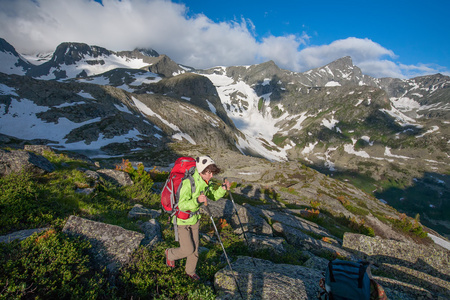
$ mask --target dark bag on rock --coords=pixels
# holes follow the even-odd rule
[[[321,286],[324,291],[319,296],[320,299],[342,300],[370,300],[371,294],[371,280],[372,276],[370,272],[370,262],[351,262],[337,259],[329,262],[327,269],[325,273],[325,277],[321,281]]]

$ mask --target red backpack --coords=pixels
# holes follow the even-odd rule
[[[161,203],[165,211],[171,215],[184,220],[189,218],[192,215],[190,211],[180,211],[178,208],[179,195],[181,187],[181,182],[185,179],[189,179],[191,183],[191,190],[193,194],[195,191],[195,185],[194,180],[192,176],[194,174],[196,166],[196,162],[194,158],[190,157],[181,157],[176,160],[163,189],[161,195]]]

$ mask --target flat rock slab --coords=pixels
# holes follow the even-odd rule
[[[145,239],[141,242],[141,244],[148,247],[152,247],[157,243],[163,241],[163,239],[161,233],[161,227],[159,223],[154,219],[152,219],[146,222],[139,222],[138,220],[138,225],[145,235]]]
[[[329,237],[334,239],[338,239],[330,234],[328,230],[312,222],[288,213],[272,211],[268,210],[259,210],[262,216],[268,219],[285,224],[303,231],[311,232],[315,234],[320,235],[324,237]]]
[[[154,219],[160,216],[161,214],[161,210],[155,210],[147,208],[140,204],[135,204],[133,208],[130,211],[128,215],[128,218],[132,218],[147,217]]]
[[[383,239],[379,237],[371,237],[347,232],[344,235],[343,247],[360,254],[362,257],[379,265],[381,270],[395,276],[395,278],[405,282],[411,283],[424,288],[437,295],[445,295],[445,297],[450,298],[450,251],[435,245],[422,245],[414,243]]]
[[[282,254],[286,252],[286,250],[284,246],[285,242],[284,238],[278,237],[265,236],[252,234],[246,234],[247,241],[249,242],[249,246],[251,251],[255,251],[267,249],[268,250],[276,252],[274,253]]]
[[[111,182],[119,186],[129,186],[133,185],[133,182],[129,174],[123,171],[118,170],[106,169],[101,169],[96,171],[102,176],[102,177]]]
[[[90,241],[92,245],[91,252],[96,263],[101,266],[106,266],[108,270],[113,272],[115,271],[129,260],[131,254],[138,248],[145,236],[144,234],[128,230],[118,226],[93,221],[75,216],[70,216],[63,229],[63,232],[72,235],[80,236]]]
[[[351,252],[347,251],[342,248],[338,246],[333,245],[322,240],[316,239],[306,234],[300,230],[296,228],[277,222],[273,224],[273,228],[275,232],[277,232],[285,237],[287,242],[295,246],[300,249],[310,251],[317,255],[324,254],[328,253],[335,256],[339,256],[344,257],[351,260],[358,260]]]
[[[24,150],[29,151],[35,152],[41,155],[44,155],[45,152],[50,152],[54,153],[54,151],[50,146],[42,145],[24,145]]]
[[[258,234],[272,235],[272,229],[268,223],[255,211],[251,205],[246,204],[243,206],[236,204],[236,208],[239,215],[239,219],[234,208],[232,201],[227,199],[222,198],[216,201],[209,201],[208,206],[210,210],[213,217],[218,218],[224,218],[234,228],[236,233],[240,234],[242,233],[241,224],[245,232],[250,232]],[[202,205],[199,210],[204,214],[208,215],[207,211]]]
[[[428,273],[438,269],[441,274],[450,278],[450,251],[446,249],[433,245],[427,246],[414,243],[404,242],[393,240],[383,239],[379,237],[369,237],[364,235],[346,232],[344,235],[343,247],[363,254],[378,263],[386,262],[395,264],[401,262],[401,264]]]
[[[1,236],[0,237],[0,242],[9,243],[15,240],[19,240],[21,241],[27,238],[33,234],[37,232],[39,232],[38,233],[46,230],[50,228],[38,228],[36,229],[29,229],[17,231],[7,235]]]
[[[20,173],[21,171],[30,172],[34,174],[42,174],[55,171],[54,165],[44,157],[33,153],[25,151],[17,150],[8,151],[0,150],[0,176],[8,175],[12,173]]]
[[[229,200],[224,198],[222,198],[216,201],[208,201],[208,203],[209,209],[213,217],[218,218],[223,218],[227,220],[227,222],[231,223],[231,220],[235,212],[234,211],[233,203]],[[203,205],[200,208],[200,209],[202,213],[207,214],[207,210],[205,209]]]
[[[316,299],[319,288],[319,281],[322,276],[320,271],[301,266],[285,264],[276,264],[265,260],[247,257],[240,257],[232,264],[233,272],[231,272],[228,266],[216,273],[214,285],[218,293],[217,299],[242,299],[240,294],[236,286],[236,281],[238,282],[240,291],[242,292],[243,299],[265,299],[269,300],[292,299]]]

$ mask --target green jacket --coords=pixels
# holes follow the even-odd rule
[[[196,169],[193,177],[195,185],[195,191],[192,195],[191,184],[189,179],[183,180],[180,192],[178,206],[181,211],[186,211],[197,212],[201,205],[197,200],[197,199],[202,191],[205,192],[208,186],[208,185],[201,177]],[[211,188],[205,194],[208,199],[216,201],[221,198],[226,194],[226,190],[221,187],[217,188],[214,192]],[[200,214],[197,214],[185,220],[177,218],[177,225],[193,225],[197,223],[201,216]]]

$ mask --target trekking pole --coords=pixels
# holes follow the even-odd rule
[[[244,299],[237,280],[231,265],[230,261],[228,257],[222,241],[220,237],[220,235],[213,219],[213,217],[209,207],[205,204],[205,206],[204,206],[208,214],[209,215],[213,225],[220,244],[222,248],[227,261],[229,267],[233,276],[235,282],[240,295],[242,299]],[[203,195],[203,192],[200,193]]]
[[[243,235],[249,249],[250,251],[250,245],[247,239],[242,223],[239,216],[237,208],[232,195],[231,190],[229,190],[230,200],[231,200],[235,211],[241,228]],[[254,260],[252,258],[252,261],[255,267],[256,267],[256,264]],[[224,182],[227,181],[227,178],[224,178]]]

